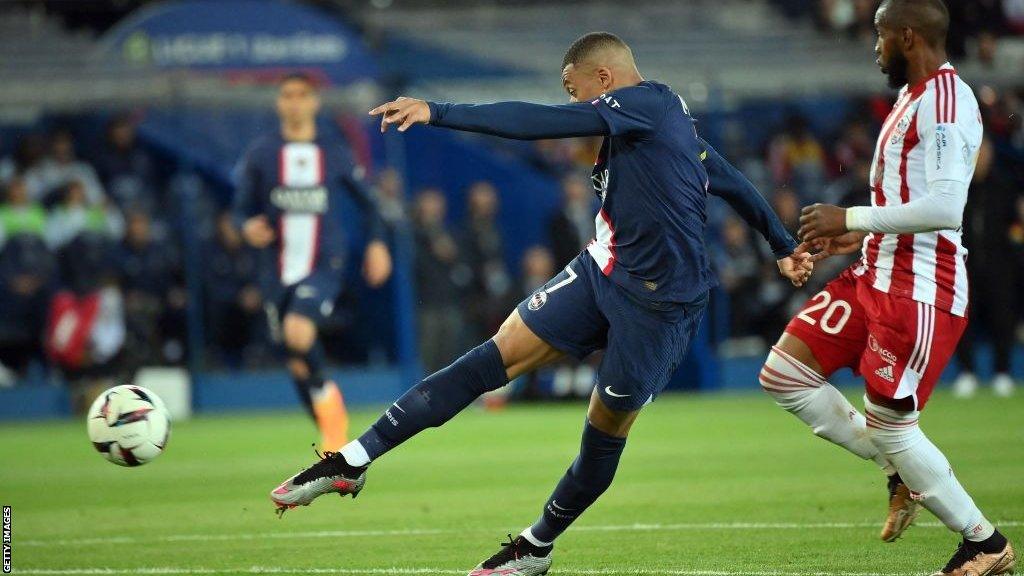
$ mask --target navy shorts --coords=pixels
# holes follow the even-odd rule
[[[555,348],[581,359],[599,349],[606,349],[598,371],[597,387],[605,406],[618,411],[634,411],[649,403],[666,386],[696,333],[707,302],[707,293],[692,303],[645,303],[603,275],[591,256],[585,251],[540,289],[518,305],[518,312],[527,326],[542,339]]]
[[[342,286],[342,277],[335,271],[314,272],[314,273],[293,285],[275,288],[265,302],[265,307],[272,340],[277,343],[282,342],[282,325],[284,317],[290,313],[300,315],[310,319],[318,326],[332,314],[335,302],[340,294]]]

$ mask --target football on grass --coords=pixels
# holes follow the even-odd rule
[[[135,385],[121,385],[106,390],[94,401],[87,415],[87,431],[94,447],[109,461],[122,466],[140,466],[159,456],[165,448],[170,432],[169,414],[162,400],[149,390]]]

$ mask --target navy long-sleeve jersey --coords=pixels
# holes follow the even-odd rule
[[[311,142],[288,142],[279,133],[260,138],[248,149],[236,171],[237,186],[235,195],[234,216],[239,226],[247,219],[257,215],[266,215],[277,236],[270,247],[275,254],[274,281],[280,286],[289,286],[301,281],[315,272],[331,270],[340,275],[346,252],[346,234],[343,227],[352,220],[351,215],[342,214],[343,205],[338,195],[348,194],[363,213],[366,233],[371,240],[380,239],[383,233],[383,225],[373,196],[363,182],[363,169],[353,162],[345,142],[333,136],[320,134]]]
[[[475,105],[430,103],[432,125],[519,139],[542,139],[597,135],[605,135],[592,175],[593,186],[602,203],[596,219],[597,238],[586,248],[606,276],[636,296],[652,302],[691,302],[715,284],[704,239],[707,191],[722,197],[753,227],[767,239],[777,259],[789,255],[797,245],[772,209],[751,183],[697,135],[694,122],[683,99],[664,84],[646,81],[602,95],[591,102],[549,106],[516,102]]]

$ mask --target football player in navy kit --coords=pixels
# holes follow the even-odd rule
[[[355,164],[344,141],[318,129],[316,119],[320,104],[317,86],[311,78],[299,73],[286,76],[279,83],[276,105],[281,130],[257,140],[247,151],[239,168],[234,212],[246,242],[264,252],[261,280],[272,336],[286,348],[288,368],[303,402],[314,418],[321,433],[321,448],[326,451],[336,450],[347,442],[348,417],[339,385],[323,376],[324,350],[318,339],[318,324],[330,315],[341,288],[344,264],[347,256],[345,227],[355,225],[351,214],[344,214],[339,195],[348,194],[361,209],[368,241],[364,256],[363,274],[370,287],[381,286],[389,277],[392,265],[389,251],[383,239],[384,227],[372,195],[363,182],[363,168]]]
[[[633,421],[667,384],[697,330],[714,280],[704,239],[707,192],[721,196],[768,240],[782,274],[800,286],[812,273],[809,253],[794,254],[797,245],[757,189],[699,137],[685,101],[666,85],[644,79],[636,68],[630,48],[610,33],[590,33],[577,40],[564,56],[561,79],[571,103],[553,106],[514,102],[475,105],[438,103],[403,97],[371,110],[382,118],[382,131],[393,125],[403,132],[416,123],[520,139],[605,136],[593,172],[594,189],[601,200],[595,240],[561,272],[514,309],[495,336],[406,392],[361,437],[278,486],[270,496],[281,509],[306,504],[324,493],[358,494],[366,481],[365,469],[372,461],[424,429],[442,425],[481,394],[569,354],[579,357],[605,349],[587,414],[580,451],[546,503],[538,520],[472,571],[472,575],[536,576],[548,572],[554,540],[610,485]]]

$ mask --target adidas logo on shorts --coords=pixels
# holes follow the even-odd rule
[[[887,365],[875,371],[875,374],[888,381],[891,383],[894,382],[893,369],[892,365]]]

